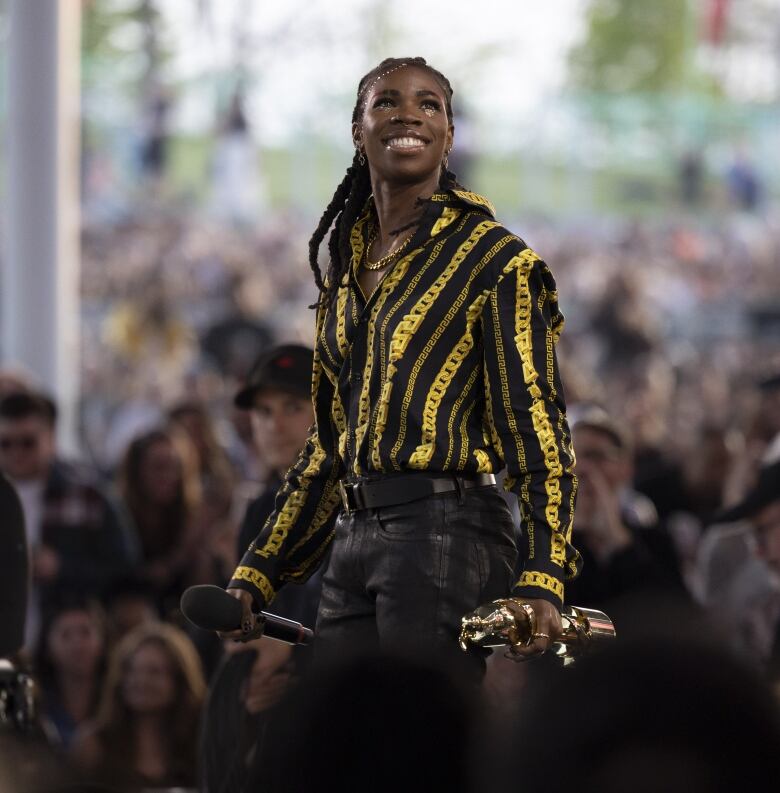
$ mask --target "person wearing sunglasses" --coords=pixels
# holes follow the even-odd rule
[[[0,469],[14,485],[22,503],[32,566],[32,586],[26,625],[26,646],[32,646],[37,635],[41,611],[64,594],[78,593],[97,597],[111,580],[127,572],[133,561],[133,543],[117,508],[105,492],[82,467],[66,463],[58,457],[56,442],[56,407],[50,399],[34,393],[11,393],[0,399]]]

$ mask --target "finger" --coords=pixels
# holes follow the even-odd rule
[[[243,608],[241,628],[242,633],[247,634],[249,633],[254,629],[256,621],[256,615],[252,612],[250,604],[243,600]]]
[[[519,648],[511,647],[504,653],[504,657],[515,662],[526,662],[540,657],[545,654],[545,649],[537,649],[533,644],[532,646]]]
[[[556,609],[537,611],[537,621],[534,633],[531,637],[532,640],[543,640],[547,642],[548,646],[554,642],[562,634],[563,627],[560,614]]]
[[[551,645],[551,641],[547,633],[538,632],[532,635],[532,641],[528,644],[518,644],[510,646],[510,651],[513,655],[527,659],[539,656],[548,650]]]

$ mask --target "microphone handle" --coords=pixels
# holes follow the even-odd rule
[[[276,615],[262,611],[256,615],[255,629],[240,637],[239,641],[246,642],[259,638],[263,636],[292,645],[306,645],[310,643],[314,635],[312,630],[295,621]]]

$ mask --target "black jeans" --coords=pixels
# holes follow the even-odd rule
[[[494,485],[450,493],[438,494],[406,504],[359,511],[338,516],[330,562],[325,572],[317,623],[317,653],[336,657],[356,650],[411,651],[432,654],[462,665],[465,657],[473,675],[483,676],[485,667],[484,654],[476,650],[464,655],[458,645],[461,617],[481,604],[510,594],[517,553],[511,513]]]

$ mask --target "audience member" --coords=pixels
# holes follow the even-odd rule
[[[196,453],[198,468],[201,478],[204,498],[208,500],[210,509],[214,511],[216,519],[223,517],[229,513],[232,502],[232,491],[235,481],[235,473],[228,456],[218,438],[216,427],[205,405],[196,400],[185,400],[178,403],[169,410],[168,417],[172,425],[183,430],[190,440]]]
[[[261,749],[262,735],[276,723],[273,714],[266,713],[287,690],[293,669],[306,663],[306,653],[267,638],[244,645],[228,645],[230,651],[215,675],[208,705],[204,736],[204,785],[208,791],[238,791],[245,784],[248,760]],[[250,411],[255,443],[270,472],[262,494],[249,504],[241,527],[237,558],[243,553],[273,510],[274,501],[284,474],[302,450],[314,419],[310,396],[313,350],[301,345],[283,345],[268,349],[260,355],[248,376],[246,384],[236,395],[234,403],[239,410]],[[288,587],[273,601],[272,612],[314,626],[321,587],[321,576],[318,572],[302,587]],[[235,647],[248,651],[252,659],[236,656]]]
[[[220,440],[213,420],[203,403],[196,400],[185,400],[178,403],[170,409],[168,415],[172,426],[183,430],[191,442],[195,452],[201,481],[202,502],[199,520],[208,528],[205,533],[206,549],[213,560],[214,570],[214,580],[221,582],[229,577],[235,562],[233,551],[235,544],[235,531],[233,506],[237,475]]]
[[[502,766],[507,772],[494,789],[543,790],[553,793],[623,793],[628,790],[639,793],[724,793],[761,788],[780,775],[780,726],[777,705],[768,686],[720,647],[701,638],[708,628],[704,623],[680,624],[679,614],[667,613],[667,629],[657,635],[635,640],[619,639],[593,657],[583,659],[564,674],[558,673],[526,691],[517,729],[496,737],[495,751],[482,767]]]
[[[281,793],[296,793],[309,790],[346,791],[370,790],[374,793],[427,793],[431,791],[464,792],[471,788],[471,746],[477,727],[472,701],[447,670],[422,660],[380,656],[346,659],[336,668],[313,670],[277,711],[278,717],[261,750],[254,757],[247,789]]]
[[[40,688],[40,714],[53,742],[67,750],[77,729],[87,721],[94,718],[105,671],[107,652],[107,643],[105,615],[96,601],[66,596],[45,614],[35,662],[35,675]]]
[[[576,545],[585,562],[579,578],[567,583],[566,599],[571,603],[610,611],[610,604],[617,599],[641,590],[679,581],[676,558],[671,543],[658,527],[658,517],[651,500],[631,488],[632,474],[631,449],[625,431],[602,409],[592,406],[572,411],[572,439],[577,460],[578,498],[574,521]]]
[[[137,627],[158,621],[160,617],[154,587],[145,577],[142,570],[132,574],[116,579],[108,588],[104,595],[104,600],[108,621],[109,633],[112,643],[116,643],[128,633]]]
[[[186,587],[196,583],[212,583],[214,578],[211,560],[206,551],[206,534],[209,528],[202,522],[202,493],[195,455],[187,438],[173,430],[158,429],[139,436],[129,445],[120,469],[119,488],[139,537],[143,562],[142,572],[153,587],[163,614],[167,614],[178,607],[179,598]]]
[[[718,515],[719,524],[708,529],[701,543],[698,560],[701,580],[700,600],[731,647],[758,667],[770,667],[770,675],[780,680],[780,648],[778,644],[780,624],[780,458],[767,462],[760,471],[756,484],[740,502]]]
[[[82,469],[66,463],[58,457],[55,436],[56,408],[49,400],[32,393],[9,394],[0,401],[0,468],[16,488],[23,506],[32,564],[32,585],[27,625],[27,646],[33,647],[39,629],[40,611],[55,603],[62,592],[78,592],[97,597],[111,581],[130,567],[133,550],[128,530],[115,506],[105,493]]]
[[[304,447],[309,430],[314,421],[311,399],[311,376],[313,364],[313,350],[302,345],[291,344],[274,347],[261,354],[250,373],[246,384],[237,394],[234,401],[237,408],[251,411],[254,438],[260,453],[267,463],[270,473],[262,493],[249,505],[240,530],[236,558],[240,559],[256,536],[273,510],[275,498],[287,469],[293,465]],[[286,586],[275,599],[273,605],[274,612],[309,625],[314,625],[321,588],[322,566],[307,582],[303,590]]]
[[[205,686],[198,656],[192,644],[180,630],[170,625],[156,624],[140,627],[125,636],[112,655],[96,719],[78,734],[73,746],[73,758],[98,781],[111,783],[112,787],[130,789],[170,787],[195,787],[197,776],[197,738]]]
[[[704,424],[700,427],[696,438],[697,454],[688,456],[684,461],[685,484],[688,501],[688,512],[697,518],[701,525],[708,524],[716,512],[722,507],[727,480],[734,464],[734,453],[729,444],[728,434],[721,426]]]
[[[56,748],[48,744],[43,736],[24,734],[0,729],[0,792],[5,793],[78,793],[111,793],[110,789],[84,785],[84,781],[68,762],[66,757]]]
[[[265,734],[276,727],[273,709],[287,693],[294,674],[293,649],[290,645],[264,637],[247,643],[230,643],[226,645],[226,653],[211,685],[203,721],[203,730],[201,738],[201,786],[205,793],[243,793],[246,788],[250,766],[254,757],[261,749]]]

